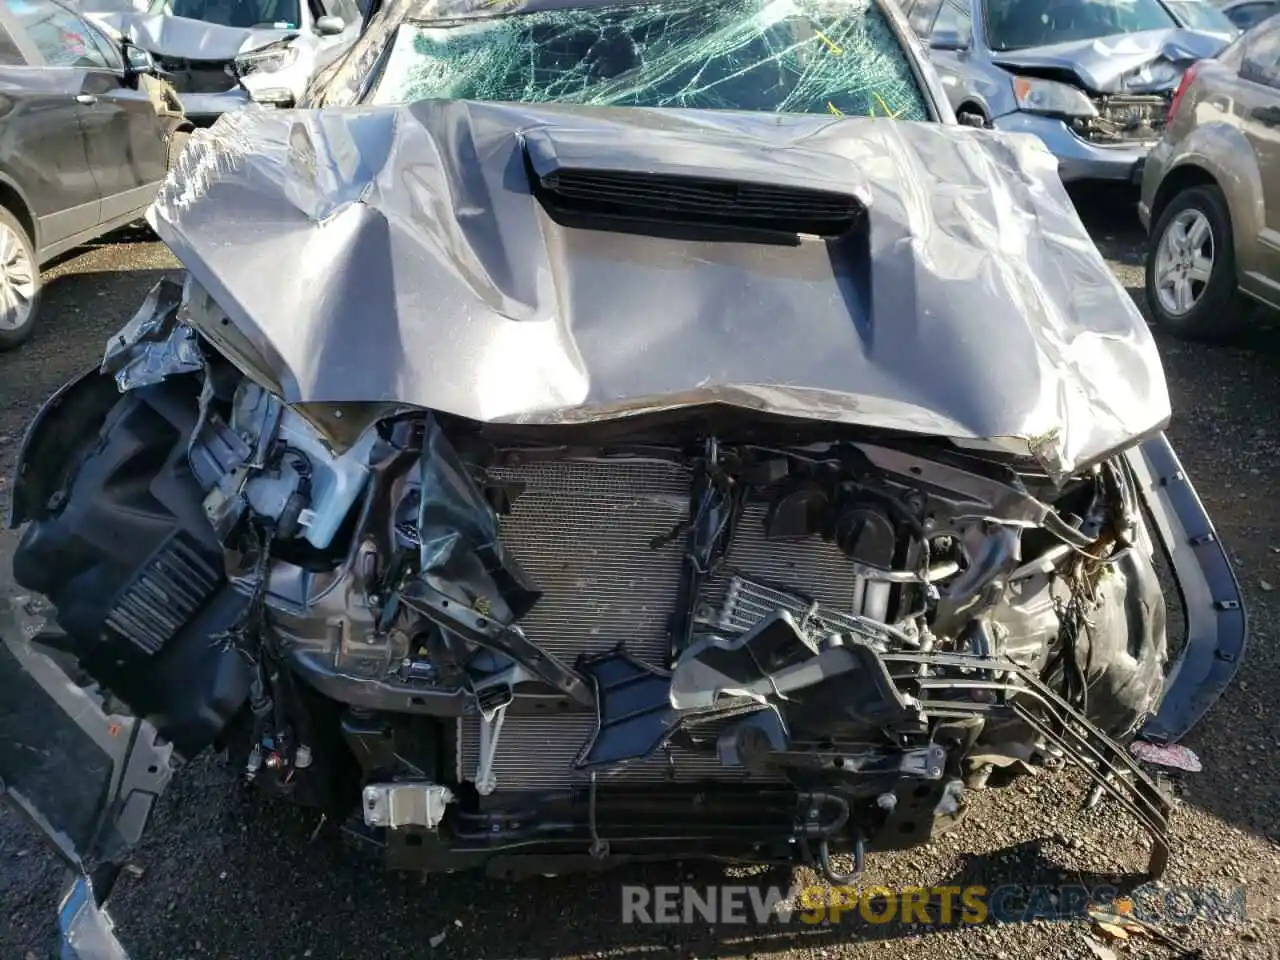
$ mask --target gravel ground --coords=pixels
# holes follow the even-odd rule
[[[408,877],[370,868],[321,832],[310,814],[232,797],[232,774],[215,758],[204,758],[180,773],[135,860],[141,875],[124,875],[112,910],[136,960],[219,958],[471,958],[680,956],[689,957],[875,957],[931,960],[973,957],[1060,959],[1096,958],[1087,924],[1044,921],[950,929],[845,922],[837,927],[643,926],[620,923],[620,882],[704,885],[725,880],[725,869],[684,866],[508,885],[466,876]],[[1237,347],[1207,348],[1160,340],[1176,410],[1170,432],[1233,557],[1247,599],[1252,628],[1251,649],[1236,683],[1187,742],[1203,759],[1205,771],[1181,783],[1168,885],[1194,884],[1247,890],[1248,919],[1243,922],[1168,924],[1167,929],[1211,958],[1280,957],[1280,778],[1275,775],[1280,667],[1274,622],[1280,596],[1280,419],[1280,330],[1263,328]],[[1108,804],[1080,813],[1083,789],[1077,777],[1061,775],[975,795],[970,815],[957,831],[929,850],[871,858],[868,881],[893,888],[915,885],[1094,882],[1144,861],[1133,827]],[[23,426],[46,396],[81,367],[96,362],[106,336],[125,321],[150,286],[175,264],[159,244],[123,239],[79,251],[48,272],[46,324],[24,350],[0,357],[0,475],[9,475]],[[32,831],[5,807],[0,819],[0,959],[43,957],[61,874]],[[1124,197],[1082,197],[1084,217],[1121,283],[1141,302],[1141,233]],[[1119,956],[1166,957],[1183,954],[1144,938],[1110,945]],[[0,595],[11,588],[8,556],[13,537],[0,535]],[[0,513],[8,494],[0,480]]]

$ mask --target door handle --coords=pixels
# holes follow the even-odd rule
[[[83,93],[76,95],[75,99],[79,103],[85,105],[92,105],[97,103],[98,99],[95,95]]]
[[[1250,116],[1254,119],[1268,126],[1280,125],[1280,107],[1272,106],[1265,107],[1256,107],[1251,111]]]

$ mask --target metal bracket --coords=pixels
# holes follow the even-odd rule
[[[480,735],[479,754],[475,778],[475,788],[480,795],[487,796],[495,791],[497,784],[493,771],[494,761],[506,710],[514,699],[514,685],[528,675],[518,663],[491,680],[474,688],[473,693],[480,718]]]
[[[447,806],[456,799],[448,787],[425,781],[408,781],[365,785],[363,792],[363,815],[366,826],[396,829],[406,826],[418,826],[434,830],[443,819]]]
[[[488,796],[496,790],[497,782],[493,772],[494,760],[507,705],[503,704],[487,714],[482,712],[480,733],[479,756],[475,778],[475,786],[478,793],[483,796]]]

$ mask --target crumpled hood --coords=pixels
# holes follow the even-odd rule
[[[159,14],[111,13],[94,16],[100,23],[155,55],[207,61],[232,60],[239,55],[296,35],[297,29],[259,28],[255,29],[235,28],[188,18]]]
[[[195,136],[149,212],[152,226],[260,353],[288,402],[373,402],[438,409],[480,421],[558,423],[608,420],[643,412],[719,403],[776,414],[965,439],[988,439],[1037,458],[1057,475],[1161,428],[1171,413],[1165,380],[1150,331],[1085,232],[1057,176],[1055,160],[1035,138],[937,124],[816,116],[425,101],[406,106],[231,113]],[[725,239],[680,239],[560,225],[532,193],[530,179],[585,169],[694,176],[838,191],[858,197],[867,209],[863,238],[771,244]]]
[[[1176,86],[1187,66],[1197,60],[1216,56],[1229,42],[1219,35],[1184,29],[1168,29],[1110,36],[1087,41],[1042,46],[1007,52],[994,52],[992,58],[997,65],[1012,69],[1054,69],[1073,73],[1085,89],[1098,93],[1147,92],[1168,90]]]

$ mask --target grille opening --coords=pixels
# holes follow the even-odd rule
[[[1073,130],[1084,139],[1103,145],[1132,142],[1145,142],[1159,138],[1164,130],[1172,97],[1172,93],[1143,95],[1113,95],[1095,96],[1090,98],[1098,112],[1097,117],[1072,121]]]
[[[828,239],[845,236],[864,219],[865,209],[856,197],[832,191],[753,183],[707,177],[581,169],[559,169],[540,177],[529,171],[534,193],[553,219],[571,226],[664,233],[679,237],[731,234],[734,239],[787,240],[794,243],[799,234]]]
[[[193,60],[185,58],[158,56],[156,60],[158,65],[169,74],[168,81],[178,93],[220,93],[233,89],[239,81],[228,71],[229,62],[220,60]]]

